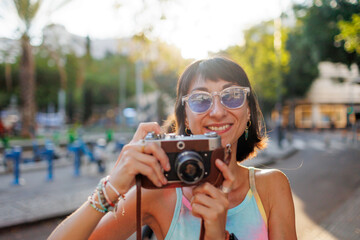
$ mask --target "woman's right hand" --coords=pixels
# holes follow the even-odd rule
[[[135,177],[137,174],[141,174],[149,178],[156,186],[160,187],[168,183],[163,173],[163,169],[169,172],[170,168],[169,160],[165,152],[158,144],[152,143],[146,143],[142,141],[149,132],[161,133],[160,126],[154,122],[149,123],[140,123],[140,124],[130,143],[124,146],[110,174],[110,183],[116,188],[120,194],[125,194],[135,183]]]

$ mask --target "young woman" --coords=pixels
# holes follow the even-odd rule
[[[215,163],[225,178],[221,189],[207,183],[193,187],[171,188],[161,188],[154,190],[142,190],[142,223],[150,226],[158,239],[199,239],[201,218],[203,222],[205,231],[204,239],[227,239],[231,236],[240,239],[296,239],[294,206],[291,191],[287,177],[279,170],[262,170],[240,166],[240,162],[256,154],[256,150],[265,147],[266,136],[262,135],[261,113],[248,79],[243,69],[233,61],[218,57],[194,62],[185,70],[178,82],[175,110],[175,132],[180,135],[199,134],[214,132],[221,136],[222,147],[231,144],[232,155],[228,165],[217,159]],[[136,231],[136,199],[134,186],[135,177],[138,173],[147,176],[158,188],[168,183],[162,172],[170,169],[169,160],[163,149],[154,143],[140,144],[141,140],[150,132],[160,133],[162,128],[156,123],[141,123],[130,143],[124,147],[107,181],[102,180],[102,186],[82,206],[59,225],[51,235],[49,239],[126,239]],[[123,194],[127,195],[121,200],[115,213],[104,213],[106,201],[111,205],[117,201],[118,197]]]

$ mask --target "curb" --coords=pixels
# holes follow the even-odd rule
[[[292,146],[293,147],[288,148],[288,149],[281,152],[275,153],[262,152],[256,157],[252,159],[245,161],[245,162],[241,164],[248,167],[251,166],[258,168],[270,166],[280,160],[285,160],[297,153],[300,150],[296,148]]]

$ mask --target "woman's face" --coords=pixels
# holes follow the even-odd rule
[[[215,132],[222,137],[221,138],[222,146],[225,147],[229,142],[234,147],[237,143],[238,138],[243,134],[250,116],[250,111],[247,100],[243,106],[237,109],[228,109],[222,105],[219,96],[215,96],[211,107],[207,112],[199,114],[192,112],[187,103],[185,107],[186,121],[188,126],[193,134],[203,134],[207,132]],[[226,88],[233,86],[237,86],[236,84],[222,80],[215,81],[200,79],[196,79],[190,86],[188,94],[196,90],[205,91],[210,93],[219,92]]]

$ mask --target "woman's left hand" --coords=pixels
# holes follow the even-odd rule
[[[205,183],[193,189],[193,196],[191,202],[192,210],[192,214],[196,217],[202,218],[204,222],[205,232],[205,239],[209,240],[212,239],[225,239],[225,229],[226,225],[227,211],[229,207],[228,193],[225,192],[209,183]],[[223,185],[223,189],[231,189],[232,185],[234,181],[234,177],[227,165],[221,160],[217,159],[215,163],[218,168],[222,173],[224,177]]]

